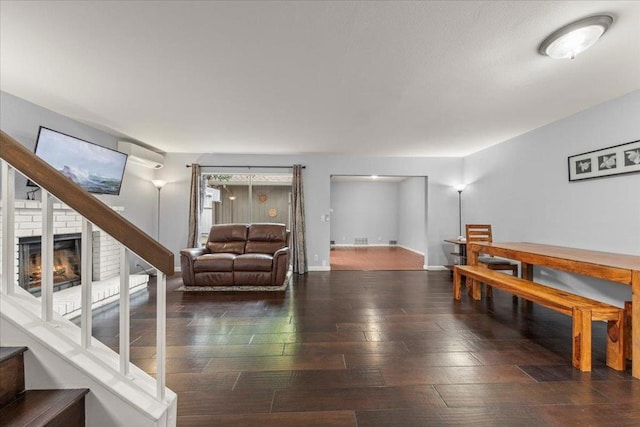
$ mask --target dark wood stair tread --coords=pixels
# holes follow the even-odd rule
[[[28,390],[23,393],[19,399],[6,406],[0,410],[0,425],[5,426],[41,426],[55,420],[57,416],[73,405],[78,403],[88,393],[89,389],[61,389],[59,390]]]
[[[1,363],[12,358],[21,354],[28,350],[28,348],[26,347],[0,347],[0,363]]]
[[[0,409],[17,399],[25,390],[24,365],[24,352],[28,349],[25,347],[2,347],[0,350]]]

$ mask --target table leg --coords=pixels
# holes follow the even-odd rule
[[[533,281],[534,275],[534,266],[533,264],[523,263],[525,262],[521,263],[521,278],[528,280]],[[527,302],[525,304],[531,308],[532,304],[530,301],[522,299]],[[516,297],[513,298],[514,302],[517,301]]]

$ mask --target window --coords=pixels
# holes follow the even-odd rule
[[[202,239],[206,241],[210,227],[214,224],[267,222],[276,223],[285,223],[290,230],[291,218],[291,194],[292,174],[224,174],[204,173],[205,192],[202,216],[200,220],[200,227]]]

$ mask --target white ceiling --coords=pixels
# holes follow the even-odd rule
[[[106,131],[140,141],[165,152],[228,153],[331,153],[406,156],[463,156],[640,88],[640,1],[575,1],[291,2],[182,2],[160,1],[16,2],[0,1],[0,89]],[[614,25],[594,47],[573,60],[554,60],[537,54],[537,47],[549,33],[578,18],[605,12],[614,15]]]

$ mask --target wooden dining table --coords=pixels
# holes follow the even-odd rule
[[[632,361],[632,373],[633,377],[640,379],[640,256],[605,252],[535,243],[521,242],[512,242],[506,243],[495,242],[491,243],[475,243],[467,244],[467,264],[476,266],[479,254],[485,254],[520,261],[521,265],[522,278],[533,281],[533,266],[544,267],[587,276],[631,286],[632,292],[631,335],[632,339],[631,354],[636,356]]]

